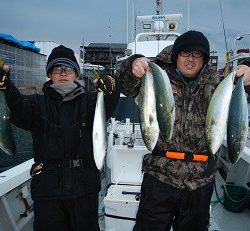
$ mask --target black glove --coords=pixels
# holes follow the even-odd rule
[[[108,95],[112,94],[115,90],[115,79],[108,75],[105,75],[101,76],[98,80],[96,84],[96,89],[101,92],[102,90],[104,93],[104,94]]]
[[[5,90],[6,88],[6,84],[9,78],[9,72],[10,71],[6,72],[1,68],[0,69],[0,90]]]

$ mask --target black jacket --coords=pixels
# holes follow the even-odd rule
[[[52,82],[48,81],[43,85],[43,95],[36,94],[28,96],[21,95],[15,86],[10,81],[5,92],[7,103],[10,109],[10,122],[17,126],[26,130],[31,131],[33,140],[33,147],[34,161],[37,163],[43,163],[43,168],[41,173],[32,177],[31,191],[33,199],[61,199],[74,198],[89,193],[100,191],[100,174],[94,163],[92,141],[92,130],[97,92],[85,92],[83,87],[78,84],[77,88],[68,95],[65,99],[51,87]],[[108,119],[114,111],[119,98],[118,90],[113,94],[105,97],[106,115]],[[81,167],[70,168],[70,160],[81,159]]]

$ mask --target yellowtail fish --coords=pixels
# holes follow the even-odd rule
[[[107,152],[107,135],[106,118],[104,100],[104,93],[102,92],[98,92],[95,110],[92,135],[93,145],[93,149],[94,159],[96,166],[99,170],[101,170],[104,164],[105,157]]]
[[[228,120],[227,131],[227,138],[228,156],[231,163],[234,164],[239,160],[241,154],[243,149],[244,149],[247,138],[248,130],[248,109],[246,93],[245,92],[243,82],[243,77],[242,77],[237,80],[236,85],[233,91],[231,100],[230,105]]]
[[[153,77],[151,72],[150,71],[146,71],[142,79],[140,90],[136,100],[138,103],[139,110],[140,126],[143,140],[148,150],[151,151],[153,150],[157,142],[159,135],[159,127],[157,119],[156,108],[156,99],[155,94]]]
[[[16,151],[16,148],[14,139],[10,122],[9,121],[9,109],[6,102],[5,95],[3,90],[0,90],[0,147],[6,154],[10,155],[14,155]],[[2,58],[0,56],[0,68],[2,69],[4,62]]]
[[[175,117],[175,105],[174,98],[170,81],[168,76],[166,72],[161,68],[157,65],[151,62],[149,64],[153,74],[155,94],[156,98],[156,103],[157,119],[159,126],[160,131],[162,136],[165,141],[169,141],[171,138],[173,130]]]
[[[209,145],[209,149],[212,154],[216,153],[220,147],[223,141],[227,128],[227,122],[229,110],[229,106],[232,94],[233,89],[233,85],[236,72],[235,71],[231,73],[226,77],[226,78],[222,80],[222,82],[218,85],[213,94],[210,102],[209,105],[206,118],[206,132],[207,140]]]

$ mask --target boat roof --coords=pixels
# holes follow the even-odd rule
[[[127,45],[126,43],[91,43],[86,47],[91,48],[110,48],[110,47],[114,49],[121,49],[121,48],[125,49]]]

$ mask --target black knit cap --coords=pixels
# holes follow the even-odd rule
[[[75,69],[75,73],[76,71],[78,78],[80,75],[80,68],[74,54],[74,52],[73,50],[62,45],[59,46],[54,48],[48,58],[46,67],[47,75],[48,77],[50,72],[55,66],[62,65],[64,65],[69,66]]]
[[[209,60],[210,54],[210,48],[209,43],[207,39],[204,35],[204,34],[198,31],[190,30],[192,31],[188,31],[179,36],[175,41],[173,46],[171,59],[174,64],[176,65],[177,55],[178,57],[179,52],[184,51],[199,51],[203,52],[204,56],[204,64],[207,64]]]

